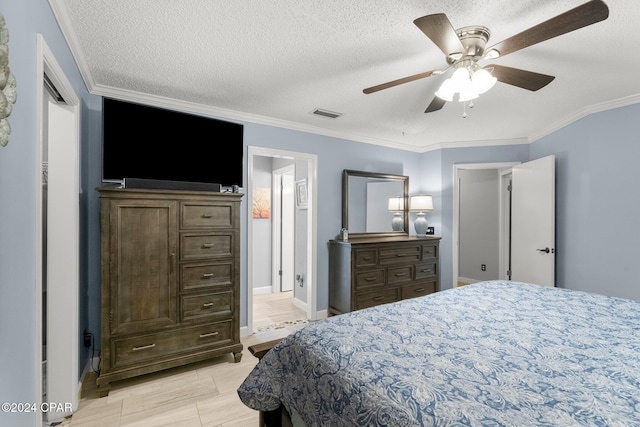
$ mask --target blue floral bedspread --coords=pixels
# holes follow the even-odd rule
[[[336,316],[313,323],[284,339],[265,355],[238,389],[239,398],[250,408],[266,411],[275,409],[282,403],[288,410],[297,412],[308,426],[640,426],[640,302],[569,290],[505,281],[490,281],[436,293],[431,295]]]

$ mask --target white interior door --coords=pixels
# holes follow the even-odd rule
[[[48,196],[46,236],[47,278],[47,326],[46,330],[47,344],[46,358],[47,368],[47,382],[46,393],[48,402],[70,402],[75,410],[77,403],[78,373],[78,310],[79,276],[79,197],[78,150],[74,136],[76,120],[73,108],[63,105],[50,102],[48,106]],[[48,414],[50,419],[68,414],[54,412]]]
[[[555,156],[549,156],[512,167],[512,208],[511,251],[512,280],[550,286],[555,286]]]

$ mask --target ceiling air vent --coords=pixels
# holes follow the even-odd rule
[[[318,115],[334,119],[339,117],[343,114],[341,113],[333,112],[331,111],[318,108],[317,108],[311,113]]]

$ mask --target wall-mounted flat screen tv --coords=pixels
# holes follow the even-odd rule
[[[104,182],[118,182],[133,178],[138,179],[220,184],[222,186],[242,186],[243,152],[243,125],[196,115],[107,98],[103,98],[103,152],[102,177]]]

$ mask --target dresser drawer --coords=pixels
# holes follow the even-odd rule
[[[387,283],[391,285],[392,284],[400,284],[405,282],[409,282],[413,280],[413,265],[407,265],[407,266],[388,268],[387,277]]]
[[[360,272],[356,272],[355,289],[360,290],[376,287],[383,286],[385,282],[384,276],[384,270],[380,269],[378,270],[372,270]]]
[[[233,206],[230,204],[211,204],[192,202],[183,202],[181,205],[181,228],[185,229],[192,228],[231,228],[233,225]]]
[[[382,304],[388,303],[395,302],[399,300],[399,289],[397,288],[392,289],[382,290],[378,292],[366,293],[360,293],[356,294],[355,299],[355,310],[362,309],[375,306]]]
[[[436,292],[436,281],[431,281],[418,284],[414,284],[402,287],[401,296],[402,300],[406,299],[423,296]]]
[[[415,271],[416,269],[415,276],[416,280],[424,279],[434,277],[437,275],[437,262],[430,263],[425,263],[419,264],[415,266]]]
[[[192,260],[221,257],[231,257],[233,250],[233,235],[230,233],[209,233],[205,234],[187,233],[180,233],[181,240],[180,253],[181,260]]]
[[[112,339],[112,367],[118,367],[153,360],[158,360],[179,353],[189,353],[203,349],[229,344],[232,340],[232,321],[222,322],[177,330],[123,339]]]
[[[438,257],[438,244],[434,243],[432,244],[424,244],[422,247],[422,259],[424,260],[437,259]]]
[[[181,305],[182,321],[186,321],[211,320],[216,317],[220,320],[220,317],[231,317],[233,310],[233,293],[230,289],[229,291],[210,294],[185,296],[181,297]]]
[[[354,251],[355,265],[354,267],[357,268],[373,266],[377,265],[377,249],[358,249]]]
[[[192,264],[183,264],[180,268],[180,273],[181,290],[186,291],[198,290],[223,286],[231,286],[233,278],[233,263],[229,261],[227,262],[206,263]]]
[[[404,245],[400,246],[379,247],[379,265],[392,265],[400,263],[412,263],[420,260],[421,256],[421,249],[420,245]]]

